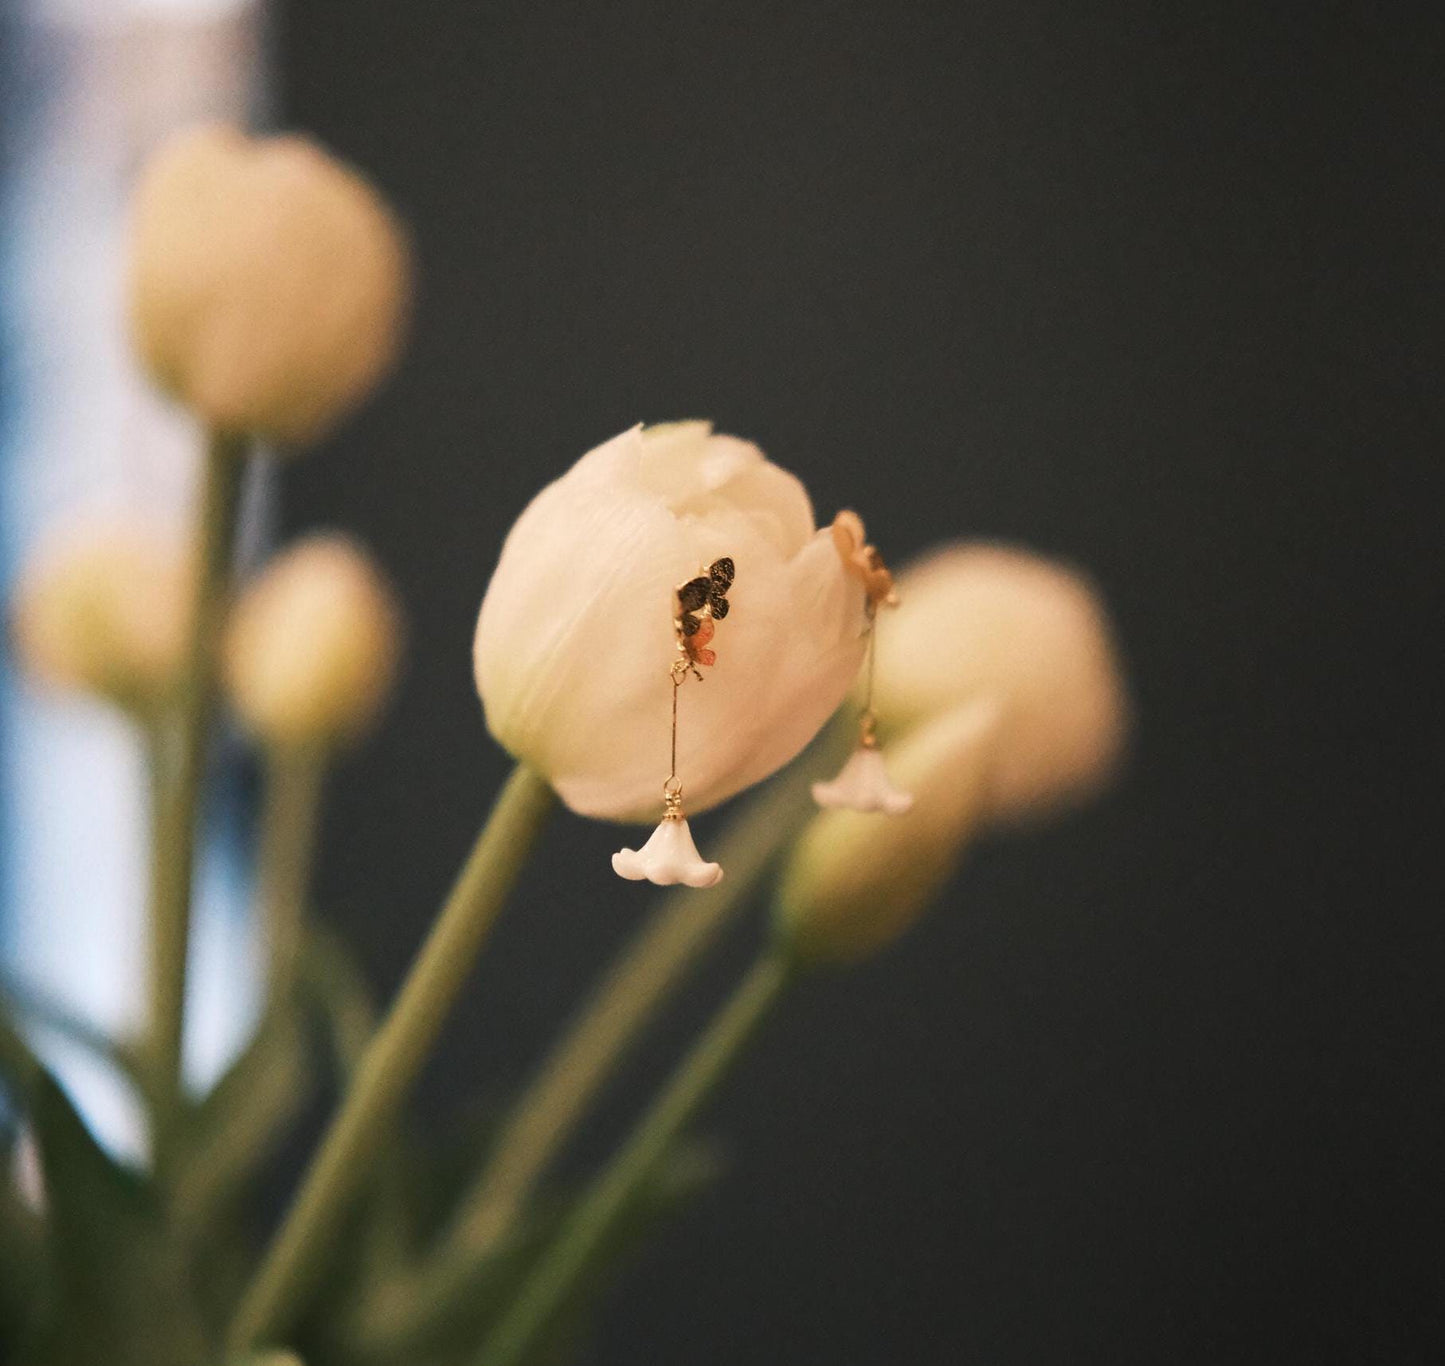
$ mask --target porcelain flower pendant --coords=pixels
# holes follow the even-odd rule
[[[685,818],[669,815],[661,821],[650,838],[639,851],[625,848],[612,856],[612,865],[617,875],[632,880],[646,880],[663,886],[681,883],[694,888],[712,887],[721,881],[724,872],[719,864],[705,862],[697,850]]]
[[[815,801],[822,807],[901,815],[910,810],[914,801],[913,795],[894,788],[888,779],[882,754],[876,747],[861,744],[851,755],[835,779],[813,784],[812,791]]]

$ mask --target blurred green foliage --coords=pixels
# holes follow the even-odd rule
[[[0,1361],[28,1366],[465,1366],[578,1196],[573,1190],[544,1186],[504,1241],[479,1255],[434,1254],[455,1200],[486,1158],[496,1127],[489,1116],[472,1116],[445,1137],[395,1131],[375,1158],[334,1253],[288,1349],[227,1358],[221,1335],[269,1234],[268,1197],[284,1184],[287,1142],[306,1113],[344,1087],[372,1031],[376,1014],[360,972],[336,939],[313,932],[294,996],[269,1008],[246,1048],[209,1093],[187,1105],[172,1136],[170,1169],[159,1174],[120,1163],[100,1148],[66,1094],[24,1040],[35,1026],[69,1035],[105,1058],[147,1103],[146,1070],[133,1054],[21,992],[0,991],[0,1282]],[[705,1145],[690,1143],[673,1152],[613,1238],[605,1267],[583,1285],[534,1357],[539,1364],[565,1360],[585,1335],[590,1308],[628,1249],[715,1177],[719,1163]],[[34,1159],[42,1190],[27,1189],[17,1173]]]

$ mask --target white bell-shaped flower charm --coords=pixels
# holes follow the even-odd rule
[[[914,800],[912,795],[894,788],[887,775],[882,754],[869,736],[853,752],[837,776],[830,782],[820,782],[812,784],[812,793],[816,802],[822,807],[901,816],[912,808]]]
[[[617,875],[630,880],[647,880],[659,885],[674,885],[680,883],[696,888],[712,887],[721,881],[724,872],[719,864],[704,861],[698,852],[682,809],[680,791],[668,790],[666,797],[666,810],[663,818],[649,839],[640,850],[625,848],[612,856],[612,865]]]

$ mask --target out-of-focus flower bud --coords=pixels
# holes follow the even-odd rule
[[[12,604],[11,626],[15,652],[25,668],[45,684],[95,694],[141,714],[161,704],[177,680],[184,650],[191,603],[190,556],[186,540],[143,522],[94,520],[67,527],[40,547],[20,577]]]
[[[891,750],[891,763],[899,779],[915,797],[912,810],[891,820],[853,810],[826,810],[813,819],[798,842],[782,880],[778,902],[782,933],[804,962],[849,962],[865,958],[905,932],[920,916],[952,872],[981,821],[1000,712],[991,699],[980,699],[925,722]]]
[[[278,555],[245,591],[233,610],[224,642],[224,682],[234,710],[251,733],[273,748],[326,746],[359,736],[378,715],[394,677],[400,651],[401,615],[393,593],[365,550],[345,536],[327,533],[308,536]]]
[[[474,650],[476,679],[491,734],[550,781],[564,802],[580,814],[617,820],[647,819],[656,812],[669,771],[669,723],[677,648],[678,587],[724,556],[736,562],[726,619],[718,628],[704,683],[683,684],[675,768],[694,814],[769,776],[803,749],[843,699],[857,674],[864,650],[864,594],[847,570],[829,530],[818,530],[804,486],[749,442],[715,433],[706,421],[628,430],[589,453],[533,499],[510,532],[480,610]]]
[[[1091,585],[1075,571],[1021,550],[994,544],[957,544],[933,553],[904,574],[900,583],[901,604],[878,637],[874,705],[881,722],[891,729],[907,726],[977,696],[993,696],[1001,708],[985,808],[989,821],[1008,821],[1090,795],[1109,777],[1121,750],[1127,723],[1126,696],[1105,611]]]
[[[399,346],[409,299],[409,256],[404,236],[391,212],[368,183],[303,136],[253,138],[225,126],[204,126],[181,132],[151,157],[135,194],[129,264],[129,305],[133,333],[142,358],[159,384],[216,428],[293,445],[312,442],[364,398],[393,362]]]

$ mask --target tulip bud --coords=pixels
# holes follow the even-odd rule
[[[891,749],[890,762],[900,781],[915,797],[910,812],[890,818],[847,809],[825,810],[813,819],[797,843],[782,880],[778,900],[782,933],[802,961],[843,963],[863,959],[904,933],[921,915],[957,865],[963,850],[981,823],[999,711],[991,699],[980,699],[930,720]]]
[[[409,295],[409,258],[402,231],[386,205],[364,179],[300,136],[255,139],[227,126],[204,126],[183,131],[160,149],[145,169],[135,195],[129,265],[129,308],[135,343],[157,383],[218,429],[259,435],[287,445],[312,442],[362,399],[390,367],[398,351]]]
[[[905,726],[979,696],[994,696],[1001,709],[987,796],[989,821],[1007,821],[1089,795],[1108,778],[1118,758],[1127,726],[1127,705],[1107,617],[1092,587],[1077,572],[1023,551],[992,544],[961,544],[938,550],[909,570],[900,580],[901,607],[886,621],[877,641],[875,710],[888,727]]]
[[[476,681],[491,732],[511,752],[545,776],[573,811],[618,820],[655,818],[669,771],[669,729],[677,654],[678,587],[724,556],[735,561],[735,574],[698,680],[681,684],[675,768],[690,812],[702,811],[776,771],[807,744],[845,696],[864,657],[864,593],[848,573],[829,530],[817,531],[810,501],[801,483],[744,440],[715,434],[705,421],[627,431],[591,452],[535,498],[511,530],[482,605],[475,640]]]
[[[400,611],[391,590],[364,549],[339,534],[317,534],[298,542],[275,558],[238,600],[228,625],[224,645],[223,676],[233,708],[248,730],[271,747],[316,747],[350,739],[365,731],[380,711],[396,671],[400,647]]]
[[[148,712],[160,704],[176,681],[183,656],[191,602],[190,559],[186,542],[138,522],[89,522],[67,528],[42,546],[21,575],[12,604],[12,638],[18,659],[38,679],[52,686],[95,694],[135,712]]]

